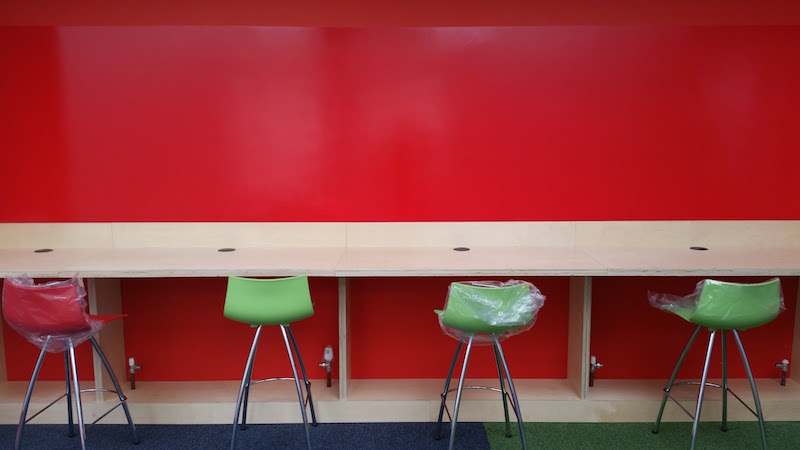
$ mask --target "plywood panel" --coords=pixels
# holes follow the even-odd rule
[[[594,221],[576,222],[575,227],[575,246],[582,248],[588,247],[669,248],[685,249],[695,245],[712,249],[720,247],[737,247],[796,248],[800,247],[800,222],[795,220],[777,221],[773,220],[717,221],[701,221]]]
[[[0,223],[0,248],[7,249],[39,249],[48,248],[53,249],[76,248],[109,248],[113,247],[112,234],[112,227],[110,223]]]
[[[118,381],[125,380],[128,367],[125,351],[124,332],[124,319],[118,319],[106,324],[96,337],[97,342],[101,348]],[[88,279],[87,284],[87,290],[90,314],[111,316],[122,314],[122,301],[120,283],[120,279]],[[114,389],[113,384],[98,356],[94,352],[94,380],[102,380],[100,386],[106,389]]]
[[[220,222],[190,223],[162,223],[113,223],[113,242],[115,248],[196,248],[255,247],[259,248],[290,247],[296,248],[315,247],[343,247],[345,243],[345,223],[232,223]]]

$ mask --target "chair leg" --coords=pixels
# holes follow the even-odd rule
[[[103,365],[111,380],[119,399],[128,423],[133,443],[138,444],[139,440],[135,426],[132,420],[126,398],[123,394],[120,385],[103,352],[99,345],[93,337],[90,337],[90,341],[96,353],[99,357]]]
[[[734,337],[747,373],[754,399],[762,438],[762,446],[764,449],[768,449],[765,425],[760,402],[758,395],[756,386],[749,363],[739,336],[737,330],[732,330]]]
[[[241,409],[242,418],[241,423],[241,430],[245,430],[247,427],[247,415],[249,400],[249,393],[252,381],[252,373],[254,362],[248,368],[246,374],[246,383],[244,393],[243,403]],[[254,343],[257,352],[258,342],[255,342]]]
[[[79,382],[74,346],[71,339],[67,339],[72,378],[75,397],[77,417],[82,450],[85,450],[85,431]]]
[[[280,325],[287,352],[290,362],[296,386],[305,432],[308,448],[311,449],[311,445],[310,434],[304,399],[295,363],[285,325]]]
[[[317,423],[311,391],[311,384],[308,379],[301,355],[294,336],[292,331],[289,325],[285,326],[292,344],[295,353],[300,366],[301,371],[306,388],[306,394],[311,413],[312,423],[313,427],[317,425]]]
[[[64,351],[65,369],[66,391],[67,412],[68,416],[68,437],[74,437],[74,428],[72,406],[72,393],[70,372],[69,359],[69,354],[67,350]]]
[[[262,329],[263,326],[258,326],[253,341],[246,365],[235,408],[233,425],[233,429],[231,441],[231,449],[235,449],[236,435],[237,429],[239,425],[239,415],[242,405],[242,401],[245,388],[248,383],[249,376],[253,363],[257,346]]]
[[[474,335],[470,335],[467,345],[463,364],[458,386],[456,399],[455,401],[454,410],[451,421],[451,429],[449,445],[449,449],[453,450],[457,423],[457,418],[464,384],[465,376],[471,351]]]
[[[691,449],[694,449],[696,440],[697,429],[699,424],[703,399],[708,375],[708,371],[710,363],[716,331],[715,330],[710,333],[708,347],[702,375],[694,420],[692,429],[691,444]]]
[[[725,433],[727,430],[727,400],[728,388],[727,365],[727,355],[726,330],[720,330],[721,332],[722,360],[722,423],[721,430]]]
[[[435,437],[436,441],[440,439],[441,431],[441,427],[445,405],[446,400],[449,389],[449,387],[456,363],[462,347],[464,342],[459,341],[458,345],[453,358],[451,364],[446,380],[443,392],[441,396],[441,402],[440,409],[438,417],[438,421],[437,432]]]
[[[240,429],[244,431],[247,427],[247,413],[248,409],[249,395],[250,385],[252,381],[252,365],[245,375],[247,381],[245,387],[243,402],[241,409],[241,420]]]
[[[23,403],[15,441],[15,450],[19,450],[21,447],[21,442],[24,428],[26,421],[28,409],[34,386],[37,378],[45,355],[48,347],[51,341],[51,337],[48,336],[43,345],[32,375]]]
[[[679,370],[694,341],[699,333],[702,327],[698,326],[693,333],[683,351],[674,369],[665,389],[658,415],[652,431],[656,435],[659,431],[661,420],[669,394],[673,385]]]
[[[510,427],[509,412],[508,413],[507,396],[505,387],[503,371],[497,348],[493,347],[499,378],[501,392],[501,396],[503,401],[506,429],[506,437],[511,437],[512,435]]]
[[[521,441],[523,450],[526,450],[526,444],[521,409],[510,372],[500,344],[499,339],[494,335],[494,344],[503,366],[508,384],[511,394],[520,433]]]

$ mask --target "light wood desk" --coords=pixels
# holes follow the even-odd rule
[[[648,421],[658,409],[663,380],[604,380],[588,390],[592,276],[800,276],[800,222],[788,221],[758,221],[754,222],[554,222],[474,223],[158,224],[0,224],[0,278],[25,273],[35,277],[69,277],[78,272],[88,280],[90,311],[101,314],[121,312],[120,279],[149,277],[306,276],[339,278],[339,359],[338,389],[314,391],[320,421],[410,421],[435,420],[442,380],[352,380],[350,374],[349,280],[357,277],[512,276],[556,276],[570,279],[567,379],[521,379],[516,381],[526,421]],[[239,382],[195,382],[145,382],[135,391],[127,390],[135,420],[140,423],[228,423]],[[800,420],[800,372],[796,370],[784,388],[773,378],[758,381],[767,420]],[[252,394],[253,416],[264,422],[295,422],[296,405],[285,389],[265,387]],[[0,423],[16,423],[26,382],[0,382]],[[462,420],[499,420],[502,404],[479,393],[465,400]],[[127,371],[121,327],[106,327],[99,339],[120,378]],[[63,386],[63,382],[38,384],[33,403],[44,400]],[[800,362],[800,351],[797,310],[788,312],[796,316],[791,360]],[[61,423],[63,413],[55,410],[45,414],[41,421]],[[730,420],[751,420],[746,413],[732,407]],[[99,396],[97,404],[87,403],[87,418],[104,406]],[[685,420],[681,414],[669,410],[664,420]],[[704,410],[713,415],[720,406],[712,400]],[[99,366],[95,363],[96,381],[104,384]],[[708,251],[689,250],[689,246],[708,246]],[[54,248],[50,253],[34,253],[39,248]],[[0,380],[5,380],[5,365],[1,365]],[[225,247],[237,248],[232,252],[218,252]],[[469,251],[453,251],[460,246],[470,247]]]

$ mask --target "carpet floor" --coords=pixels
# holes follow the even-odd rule
[[[530,423],[524,425],[528,449],[689,449],[691,423],[663,423],[659,434],[652,434],[650,423]],[[448,447],[449,425],[443,425],[441,439],[435,440],[436,423],[351,423],[347,424],[321,424],[311,428],[312,447],[320,449],[443,449]],[[87,429],[87,449],[183,450],[224,449],[230,448],[231,425],[137,425],[140,443],[135,446],[131,441],[127,426],[99,424]],[[305,449],[306,445],[301,424],[281,424],[277,425],[250,425],[246,431],[237,433],[237,449]],[[700,423],[696,449],[757,449],[762,446],[757,422],[730,422],[727,433],[720,431],[718,423]],[[456,444],[458,449],[521,449],[517,425],[512,423],[512,437],[506,437],[504,423],[459,423]],[[66,425],[27,425],[22,448],[55,450],[80,448],[79,438],[66,436]],[[800,422],[767,422],[768,441],[771,449],[800,449]],[[0,425],[0,449],[13,449],[16,431],[16,425]]]

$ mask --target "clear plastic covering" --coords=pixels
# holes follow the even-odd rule
[[[691,294],[683,296],[648,291],[648,298],[651,306],[676,314],[688,321],[714,329],[718,328],[733,329],[746,329],[764,324],[772,320],[781,312],[786,310],[779,279],[775,278],[762,283],[744,284],[705,279],[698,282],[695,289]]]
[[[104,326],[103,320],[92,319],[86,312],[87,305],[86,292],[82,279],[77,275],[68,280],[54,281],[38,284],[27,275],[17,277],[9,277],[4,280],[3,299],[3,310],[4,316],[9,325],[29,341],[41,348],[49,336],[51,340],[46,351],[53,353],[63,352],[67,347],[67,340],[71,340],[74,347],[85,341]]]
[[[697,283],[695,290],[690,295],[681,296],[676,294],[664,293],[648,291],[647,295],[650,304],[655,308],[674,313],[683,316],[689,315],[693,314],[696,309],[705,281],[706,280],[702,280]]]
[[[465,342],[473,335],[473,344],[484,345],[492,344],[495,336],[500,340],[522,333],[533,327],[539,310],[544,304],[546,297],[530,282],[512,279],[505,282],[497,281],[468,281],[452,283],[449,287],[445,310],[439,313],[440,326],[446,335]]]

